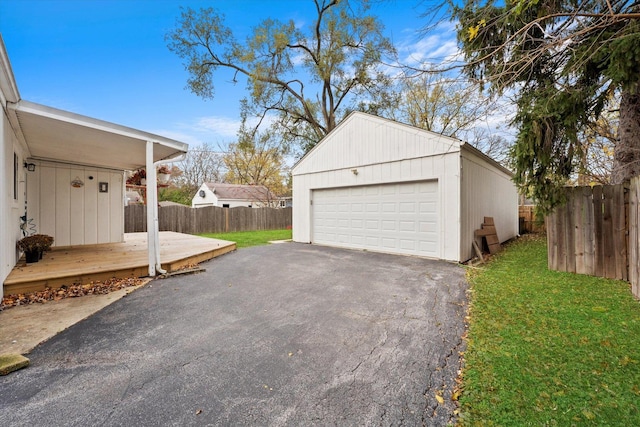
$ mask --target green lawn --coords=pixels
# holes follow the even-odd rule
[[[468,342],[463,373],[463,390],[460,400],[461,425],[490,425],[501,426],[522,425],[541,426],[600,425],[625,426],[640,425],[640,303],[631,296],[629,283],[574,274],[548,271],[546,265],[546,247],[544,238],[527,236],[512,244],[490,263],[477,269],[469,268],[469,279],[472,287]]]
[[[223,233],[205,233],[200,235],[200,236],[213,238],[236,242],[236,243],[238,249],[252,246],[265,245],[270,241],[292,239],[292,232],[289,228],[284,230],[266,230],[241,232]]]

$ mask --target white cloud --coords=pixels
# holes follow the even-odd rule
[[[426,34],[416,40],[416,37],[408,37],[397,45],[398,52],[402,62],[406,65],[413,66],[420,66],[425,63],[438,64],[456,62],[461,61],[461,53],[458,47],[456,35],[456,23],[447,21],[439,24],[432,29]]]
[[[222,116],[211,116],[207,117],[203,117],[196,119],[193,126],[194,130],[202,132],[213,133],[219,136],[227,138],[232,138],[236,136],[241,123],[240,120]]]

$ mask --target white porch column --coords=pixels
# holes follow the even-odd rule
[[[153,141],[146,141],[146,198],[148,255],[148,272],[151,277],[156,276],[156,267],[160,262],[158,255],[159,243],[159,239],[157,205],[157,186],[153,152],[154,146]]]

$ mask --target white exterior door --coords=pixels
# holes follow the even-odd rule
[[[314,190],[312,196],[312,243],[382,252],[415,255],[438,258],[439,254],[438,236],[439,224],[437,203],[438,199],[438,186],[437,181],[414,182]]]

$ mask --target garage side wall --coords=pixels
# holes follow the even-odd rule
[[[474,237],[474,230],[481,228],[485,216],[494,218],[499,240],[503,242],[517,236],[518,230],[518,193],[509,173],[490,162],[484,157],[467,148],[461,151],[462,167],[461,204],[461,224],[460,261],[468,260],[475,256],[472,244]]]
[[[459,219],[458,201],[460,197],[459,178],[459,152],[450,153],[397,161],[367,165],[354,163],[346,167],[319,172],[294,175],[293,184],[293,241],[309,243],[313,241],[311,220],[313,207],[311,203],[311,197],[314,190],[333,188],[434,180],[438,181],[438,200],[439,254],[438,258],[457,261],[459,252],[458,242],[460,241],[458,229]],[[352,170],[357,169],[357,175]]]

